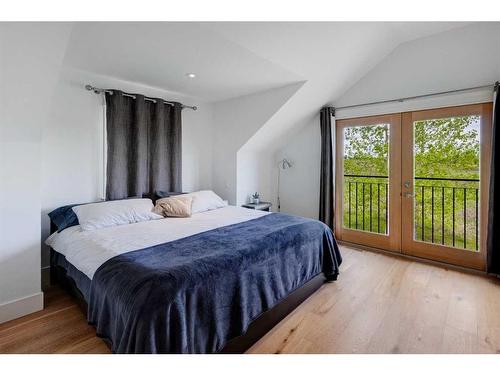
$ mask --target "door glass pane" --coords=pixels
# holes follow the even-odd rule
[[[479,200],[480,172],[480,144],[479,133],[480,117],[476,115],[425,120],[413,122],[414,140],[414,232],[415,240],[475,251],[478,251],[480,242],[479,233],[480,204]]]
[[[343,183],[343,228],[365,231],[388,235],[389,189],[389,124],[378,124],[368,126],[354,126],[345,128],[343,142],[344,146],[343,165],[344,174]]]

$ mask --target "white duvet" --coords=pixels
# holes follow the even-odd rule
[[[261,211],[231,206],[195,214],[188,218],[168,218],[93,230],[89,231],[82,231],[79,225],[68,228],[59,233],[54,233],[46,240],[46,244],[65,256],[70,263],[87,276],[92,279],[96,271],[104,262],[117,255],[190,236],[199,233],[225,226],[243,222],[266,215],[268,212]]]

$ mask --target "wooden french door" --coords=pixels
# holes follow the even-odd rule
[[[339,120],[336,125],[336,235],[340,240],[476,269],[485,269],[485,252],[490,152],[492,104],[486,103],[369,117]]]
[[[400,251],[401,235],[401,222],[400,218],[401,204],[401,156],[401,118],[400,114],[385,115],[336,121],[337,156],[336,161],[336,236],[340,240],[393,251]],[[376,162],[368,160],[375,154]]]
[[[485,266],[485,251],[488,193],[492,105],[489,103],[403,113],[402,118],[402,249],[404,253],[411,255],[482,270]]]

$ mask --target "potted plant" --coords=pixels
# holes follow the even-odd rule
[[[259,204],[260,202],[260,196],[258,192],[256,192],[251,196],[252,198],[252,200],[254,204]]]

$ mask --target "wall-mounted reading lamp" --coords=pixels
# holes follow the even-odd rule
[[[278,177],[277,196],[277,207],[279,213],[280,211],[280,178],[281,170],[285,170],[291,168],[292,164],[288,159],[284,158],[278,163]]]

